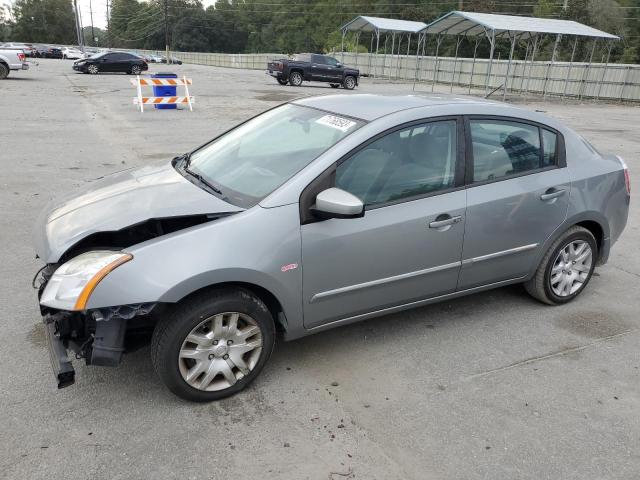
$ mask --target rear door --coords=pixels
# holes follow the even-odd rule
[[[306,328],[418,301],[454,291],[458,279],[464,230],[466,195],[463,185],[462,162],[461,122],[454,118],[447,118],[400,127],[377,137],[340,162],[308,187],[301,199],[304,323]],[[305,215],[312,199],[327,186],[335,186],[358,196],[366,206],[363,218],[316,221]]]
[[[329,73],[329,66],[326,64],[324,55],[311,54],[311,64],[310,68],[311,80],[320,81],[326,81],[330,80]]]
[[[565,159],[564,142],[561,134],[545,126],[519,119],[499,117],[474,117],[466,119],[467,147],[469,162],[467,169],[467,212],[461,274],[458,289],[462,290],[482,285],[523,277],[532,271],[534,259],[546,240],[563,222],[566,217],[570,192],[570,178]]]

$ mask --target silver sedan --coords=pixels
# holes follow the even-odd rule
[[[177,396],[196,401],[216,400],[244,389],[259,373],[271,354],[277,332],[288,340],[360,320],[513,283],[522,283],[531,295],[545,304],[561,305],[576,298],[586,288],[596,266],[605,262],[626,224],[630,199],[629,174],[622,158],[598,153],[587,141],[554,119],[507,105],[466,98],[417,96],[331,95],[294,101],[260,114],[189,153],[168,161],[111,175],[49,205],[37,221],[34,240],[37,253],[45,264],[39,276],[39,300],[48,335],[52,363],[59,388],[74,383],[74,372],[67,351],[93,365],[118,365],[131,332],[149,332],[152,362],[160,378]]]

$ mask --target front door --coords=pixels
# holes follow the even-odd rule
[[[566,218],[571,183],[564,158],[564,145],[561,134],[535,124],[509,120],[472,118],[467,123],[471,138],[472,161],[468,172],[467,211],[462,267],[459,285],[460,290],[482,285],[524,277],[534,268],[533,262],[546,240]]]
[[[344,72],[344,67],[339,61],[332,57],[325,57],[325,61],[327,66],[327,72],[326,74],[328,79],[336,82],[341,84]]]
[[[303,281],[304,323],[307,328],[448,293],[455,290],[460,268],[466,203],[466,194],[462,187],[458,142],[461,138],[456,119],[444,119],[401,127],[368,143],[335,167],[335,186],[358,196],[365,205],[365,217],[354,219],[333,219],[308,223],[301,225]]]

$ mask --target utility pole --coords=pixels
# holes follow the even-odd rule
[[[91,27],[92,43],[95,47],[96,45],[96,39],[94,30],[94,26],[92,12],[92,4],[91,0],[89,0],[90,13]]]
[[[169,51],[169,46],[168,25],[168,0],[164,0],[164,13],[165,35],[166,58],[167,64],[171,63],[170,62]]]
[[[458,10],[461,11],[464,9],[464,0],[458,0]]]
[[[78,20],[79,24],[80,40],[79,46],[83,54],[85,54],[84,38],[84,34],[82,18],[81,12],[78,8]],[[77,4],[76,2],[76,6],[77,8]]]
[[[107,44],[107,48],[111,48],[111,38],[110,25],[110,21],[109,0],[106,0],[106,4],[107,24],[107,38],[106,40]]]
[[[78,45],[81,45],[81,35],[82,37],[79,19],[79,13],[78,9],[77,0],[73,0],[74,12],[76,30],[77,34],[77,38],[76,39],[78,43]]]

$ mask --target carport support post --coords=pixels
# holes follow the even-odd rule
[[[453,84],[455,79],[455,75],[457,64],[459,47],[461,42],[464,38],[465,37],[456,36],[456,45],[454,63],[453,68],[450,85],[450,93],[452,93]]]
[[[360,32],[358,31],[355,36],[355,60],[356,68],[358,68],[358,54],[359,40]]]
[[[581,86],[579,95],[579,99],[581,99],[586,89],[586,83],[588,82],[588,78],[590,71],[593,59],[593,57],[597,43],[598,38],[595,38],[593,44],[590,55],[588,64],[583,75],[583,83]]]
[[[613,41],[610,40],[607,49],[607,55],[605,63],[603,67],[603,72],[598,91],[596,98],[597,99],[599,99],[606,74],[610,58],[610,54],[613,46]]]
[[[531,44],[531,36],[527,41],[527,47],[526,45],[525,55],[522,66],[521,79],[519,90],[521,93],[522,91],[526,69],[527,59],[528,57]]]
[[[421,68],[422,60],[423,55],[424,57],[424,48],[426,41],[426,32],[423,34],[418,32],[418,40],[416,54],[416,58],[413,87],[413,91],[415,91],[415,87],[418,80],[419,73]],[[422,53],[421,50],[421,43],[422,45]]]
[[[386,63],[387,50],[388,34],[385,35],[385,39],[384,48],[385,52],[383,56],[383,60],[382,69],[381,78],[384,77],[385,73]]]
[[[391,79],[391,73],[393,66],[393,60],[395,45],[395,32],[393,32],[392,35],[392,44],[391,51],[390,68],[390,72],[389,79]]]
[[[576,49],[579,37],[577,35],[574,42],[574,43],[570,60],[567,75],[566,73],[565,83],[562,96],[563,98],[565,97],[567,92],[570,75],[572,70],[572,66],[574,59]]]
[[[346,32],[346,30],[342,30],[341,49],[341,60],[343,64],[344,62],[344,43]]]
[[[489,81],[491,76],[495,47],[495,30],[493,30],[490,39],[489,38],[490,44],[490,55],[489,64],[485,79],[485,97],[489,96],[488,95],[489,89]]]
[[[410,51],[411,39],[411,34],[408,34],[408,41],[407,48],[406,63],[405,61],[406,66],[405,71],[406,69],[408,74],[408,64]]]
[[[548,81],[550,72],[553,65],[555,61],[557,51],[557,47],[561,40],[562,36],[561,34],[556,35],[556,39],[552,53],[551,60],[547,67],[543,87],[543,99],[546,98],[546,88]]]
[[[374,77],[377,77],[378,57],[379,55],[379,46],[380,34],[378,29],[376,29],[376,55],[376,61],[374,67]]]
[[[529,73],[527,77],[527,82],[525,88],[525,92],[528,93],[529,89],[529,82],[531,77],[531,73],[536,52],[537,48],[538,40],[538,35],[535,35],[534,40],[531,58],[530,57]]]
[[[439,59],[439,48],[443,38],[442,34],[438,34],[436,38],[436,52],[435,57],[434,72],[431,91],[433,92],[438,75]]]
[[[504,80],[503,91],[503,101],[505,100],[508,87],[508,83],[509,75],[512,63],[513,56],[515,45],[517,37],[515,33],[512,38],[510,31],[509,33],[509,37],[511,44],[510,53]]]
[[[468,92],[470,95],[472,86],[476,60],[477,55],[477,51],[479,44],[482,39],[482,37],[477,37],[476,35],[475,40],[474,55],[471,69],[469,83]]]

